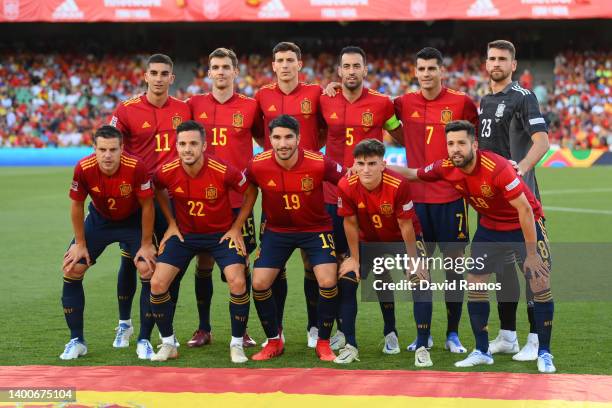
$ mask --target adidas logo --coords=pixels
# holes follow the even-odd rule
[[[184,192],[180,186],[178,187],[174,190],[174,191],[178,193],[184,193]]]
[[[276,109],[275,105],[271,105],[268,109],[269,112],[275,112],[276,110]]]
[[[358,208],[360,209],[364,209],[365,208],[365,204],[363,202],[359,202],[358,204]]]
[[[100,189],[96,186],[95,185],[92,189],[92,191],[99,193],[100,193]]]
[[[54,11],[51,17],[55,20],[78,20],[84,18],[84,14],[79,8],[75,0],[64,0]]]
[[[338,117],[336,113],[337,112],[333,112],[330,116],[330,119],[337,119]]]
[[[202,112],[199,116],[200,119],[207,119],[208,117],[206,113],[204,112]]]
[[[259,10],[258,14],[258,18],[265,19],[271,19],[269,18],[278,19],[286,19],[290,17],[290,13],[286,9],[281,0],[270,0]]]
[[[467,11],[467,16],[474,17],[481,17],[486,16],[484,17],[498,16],[500,13],[498,9],[493,4],[492,0],[475,0],[472,4]]]
[[[143,129],[148,128],[152,127],[151,126],[148,122],[149,121],[145,121],[142,126]]]
[[[275,187],[277,186],[275,182],[272,180],[270,180],[267,184],[267,186],[271,187]]]
[[[462,232],[460,232],[457,238],[460,239],[465,239],[466,237],[466,235]]]
[[[414,111],[411,116],[413,118],[419,118],[420,116],[421,115],[417,112],[419,111]]]

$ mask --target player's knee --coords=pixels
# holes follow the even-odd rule
[[[85,273],[88,268],[87,265],[83,264],[76,264],[69,270],[64,272],[64,275],[70,278],[75,279],[82,279]]]
[[[258,275],[254,275],[252,279],[252,286],[254,290],[258,290],[259,291],[268,289],[270,286],[268,280],[263,277]]]
[[[526,292],[532,292],[531,295],[533,298],[533,293],[538,293],[544,291],[550,290],[551,286],[550,285],[550,277],[541,277],[537,278],[532,275],[529,279],[529,289],[531,290]]]
[[[466,279],[468,283],[484,283],[488,282],[490,275],[491,274],[478,274],[468,273],[467,275],[467,279]]]
[[[327,288],[335,286],[337,283],[337,278],[334,274],[333,276],[324,276],[317,278],[318,284],[321,287]]]
[[[156,294],[165,293],[168,289],[169,285],[168,284],[165,280],[161,279],[159,275],[157,274],[153,274],[151,278],[151,292]]]
[[[147,280],[152,278],[153,272],[149,267],[147,263],[142,261],[139,261],[136,266],[139,274],[140,278]]]
[[[246,280],[244,276],[236,276],[231,279],[228,279],[228,283],[229,289],[231,293],[235,293],[237,294],[246,292]]]

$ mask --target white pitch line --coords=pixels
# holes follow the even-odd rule
[[[581,208],[563,207],[549,206],[545,206],[543,210],[547,211],[571,212],[576,213],[592,214],[605,215],[612,215],[612,210],[601,210]]]
[[[544,190],[539,193],[542,195],[558,195],[578,193],[603,193],[612,192],[612,188],[594,188],[592,189],[577,189],[555,190]]]

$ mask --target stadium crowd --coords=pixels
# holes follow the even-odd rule
[[[74,54],[15,53],[3,55],[0,65],[0,146],[52,147],[90,145],[93,130],[99,127],[110,115],[118,102],[143,91],[143,66],[146,55],[120,55],[96,57],[91,54]],[[522,86],[534,91],[549,123],[551,144],[578,149],[612,147],[612,53],[564,52],[555,57],[554,82],[548,85],[542,80],[535,81],[531,73],[526,70],[517,74]],[[394,97],[417,88],[412,55],[403,53],[369,58],[369,72],[364,85]],[[477,103],[489,90],[481,52],[451,54],[446,59],[447,72],[446,87],[467,92]],[[260,87],[274,80],[270,59],[259,54],[252,54],[241,58],[237,91],[252,97]],[[336,79],[335,67],[336,56],[329,53],[303,55],[302,80],[324,85]],[[202,57],[194,69],[194,78],[186,88],[177,90],[174,96],[183,100],[191,95],[210,91],[211,83],[207,76],[206,57]]]

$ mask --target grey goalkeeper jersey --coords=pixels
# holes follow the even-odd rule
[[[498,93],[485,95],[482,99],[478,110],[479,116],[479,149],[490,150],[506,158],[519,162],[524,158],[533,144],[531,137],[535,132],[549,132],[546,123],[539,109],[539,105],[536,97],[531,91],[521,87],[518,82],[514,81]],[[539,200],[540,196],[534,169],[523,175],[523,179],[534,193]]]

